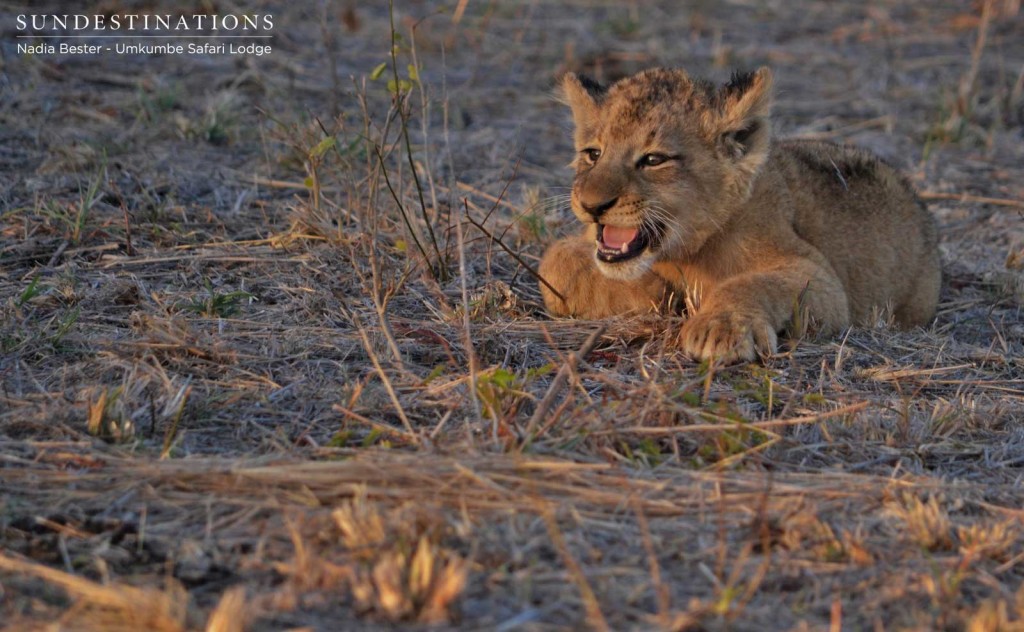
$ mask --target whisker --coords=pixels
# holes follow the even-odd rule
[[[526,208],[524,212],[549,211],[555,211],[569,208],[571,203],[571,197],[568,195],[556,195],[544,198]]]

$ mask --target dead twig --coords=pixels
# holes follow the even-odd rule
[[[482,418],[482,412],[479,398],[477,392],[477,375],[478,369],[476,355],[474,349],[470,324],[470,310],[465,259],[465,245],[461,222],[456,222],[456,231],[459,261],[460,287],[463,306],[463,320],[464,345],[467,358],[470,384],[469,389],[474,411],[477,419]],[[494,421],[496,430],[497,424],[497,417]],[[468,217],[468,207],[466,211]]]
[[[806,424],[813,424],[828,419],[857,413],[871,405],[871,401],[861,401],[854,404],[824,413],[781,420],[774,420],[759,422],[739,422],[704,411],[693,411],[704,418],[720,419],[722,423],[713,423],[695,424],[667,427],[649,427],[637,426],[596,431],[591,434],[597,436],[628,434],[633,434],[651,436],[666,436],[694,432],[719,431],[733,427],[756,430],[760,430]]]
[[[987,204],[987,205],[1004,206],[1016,208],[1024,208],[1024,200],[978,196],[965,193],[952,193],[932,192],[926,191],[918,193],[918,197],[923,200],[952,200],[964,203]]]
[[[468,202],[464,197],[464,203],[466,206],[466,216],[467,220],[490,240],[501,248],[533,276],[561,300],[565,301],[564,296],[546,280],[540,274],[534,267],[527,263],[514,251],[510,248],[499,238],[495,236],[490,232],[480,223],[474,220],[469,213]]]
[[[527,448],[534,438],[533,435],[538,425],[548,413],[556,398],[561,391],[569,377],[574,371],[579,361],[585,358],[596,346],[601,337],[607,329],[607,325],[603,324],[593,332],[576,352],[570,353],[564,364],[560,368],[542,399],[531,417],[523,434],[524,440],[523,448]]]
[[[357,314],[350,312],[348,316],[359,334],[362,343],[391,400],[396,412],[407,432],[408,436],[413,439],[416,444],[421,444],[422,440],[414,429],[404,410],[391,382],[379,361],[368,336]]]
[[[542,513],[547,530],[552,543],[579,589],[586,614],[587,621],[591,629],[606,632],[611,629],[601,610],[599,602],[582,569],[569,550],[557,523],[557,519],[552,509],[548,506]]]

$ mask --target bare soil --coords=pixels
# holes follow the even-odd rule
[[[1024,19],[1017,0],[921,3],[729,0],[724,2],[397,2],[392,32],[386,3],[203,0],[184,13],[270,13],[275,20],[267,55],[24,55],[17,52],[15,15],[68,12],[66,2],[0,3],[0,627],[6,630],[464,629],[469,630],[1024,630],[1024,222]],[[550,96],[558,75],[576,69],[606,81],[654,64],[676,66],[722,81],[735,69],[771,65],[777,78],[776,132],[866,146],[908,173],[941,226],[945,281],[938,317],[928,329],[855,328],[836,338],[805,336],[761,364],[709,368],[689,361],[670,344],[683,316],[666,314],[593,322],[549,319],[530,271],[548,242],[576,228],[564,198],[571,180],[569,113]],[[161,0],[105,0],[74,11],[177,14],[183,5]]]

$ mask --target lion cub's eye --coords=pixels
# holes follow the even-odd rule
[[[665,154],[655,153],[649,153],[641,157],[637,165],[639,167],[654,167],[663,164],[671,158]]]
[[[602,153],[601,150],[594,148],[588,148],[581,151],[581,152],[585,157],[588,162],[592,164],[597,162],[600,157]]]

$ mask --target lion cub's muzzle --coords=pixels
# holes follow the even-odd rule
[[[632,259],[638,256],[651,245],[653,236],[642,227],[627,227],[599,224],[597,226],[597,235],[596,242],[598,259],[607,263],[616,263]]]
[[[578,193],[579,209],[583,212],[577,214],[583,222],[592,221],[596,226],[596,256],[599,262],[607,264],[615,264],[635,259],[648,250],[656,246],[659,240],[660,226],[649,225],[645,222],[638,226],[622,225],[631,221],[615,210],[620,201],[619,197],[593,199],[593,195],[588,196],[586,191]]]

